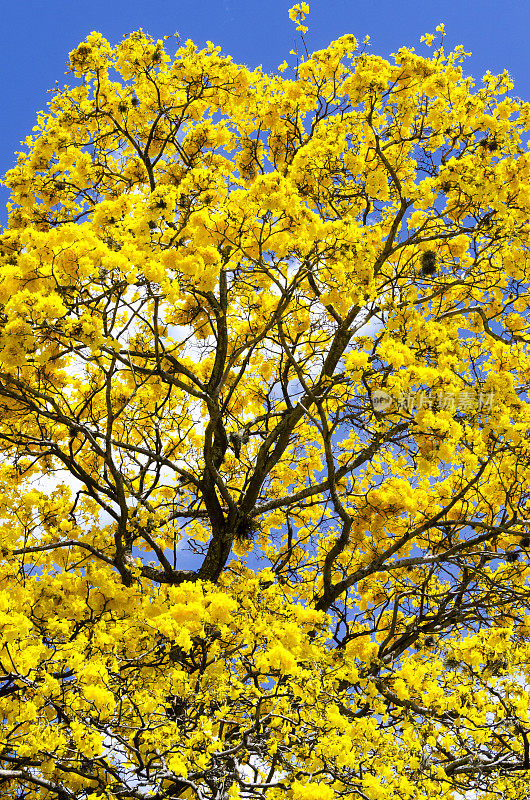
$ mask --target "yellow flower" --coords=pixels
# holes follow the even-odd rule
[[[188,768],[185,760],[179,755],[173,755],[167,759],[167,765],[170,772],[179,777],[187,777],[188,772]]]
[[[294,800],[334,800],[335,794],[331,787],[322,783],[306,783],[304,784],[296,780],[292,785],[293,796]]]

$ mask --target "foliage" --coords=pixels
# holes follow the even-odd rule
[[[113,48],[96,32],[69,55],[75,85],[58,89],[4,183],[12,190],[8,224],[0,236],[1,633],[1,790],[3,798],[195,798],[206,800],[460,797],[471,789],[479,799],[528,797],[529,549],[528,275],[530,198],[529,105],[511,97],[509,75],[486,75],[479,89],[463,73],[464,50],[443,51],[443,30],[437,48],[423,57],[404,47],[388,61],[372,54],[350,34],[272,74],[236,65],[210,42],[203,51],[187,40],[170,59],[163,44],[138,31]],[[306,4],[290,10],[302,36]]]

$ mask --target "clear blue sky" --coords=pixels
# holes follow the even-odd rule
[[[2,100],[0,135],[0,175],[14,163],[14,154],[35,123],[37,111],[44,108],[48,89],[72,79],[65,76],[68,53],[93,30],[99,31],[113,44],[132,31],[141,27],[156,38],[178,31],[183,38],[191,38],[200,46],[210,39],[235,60],[252,68],[260,64],[269,72],[286,58],[295,41],[295,30],[286,13],[295,0],[142,0],[16,0],[3,3],[0,36],[0,96]],[[492,73],[508,69],[515,82],[514,94],[530,101],[530,48],[528,39],[530,28],[530,3],[526,0],[448,0],[441,2],[430,0],[310,0],[307,41],[310,50],[320,49],[343,33],[352,33],[362,40],[367,33],[371,38],[371,52],[387,57],[402,45],[420,47],[419,37],[443,21],[446,25],[448,45],[462,44],[471,54],[466,71],[479,79],[488,68]],[[0,219],[4,219],[6,194],[4,189],[0,194]]]

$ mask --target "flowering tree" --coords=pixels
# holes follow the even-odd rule
[[[0,781],[3,798],[156,798],[292,800],[457,798],[473,789],[475,798],[528,798],[529,743],[529,545],[528,279],[530,198],[529,105],[511,97],[508,75],[486,75],[479,90],[462,72],[463,48],[446,54],[441,41],[423,57],[404,47],[388,61],[368,53],[350,34],[269,74],[236,65],[213,46],[180,45],[174,57],[140,30],[114,48],[96,32],[69,55],[76,85],[58,90],[4,181],[11,191],[8,223],[0,237],[0,532],[0,704],[3,718]],[[307,5],[290,10],[301,32]]]

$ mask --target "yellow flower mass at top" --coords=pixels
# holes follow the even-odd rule
[[[528,799],[530,619],[529,257],[530,235],[530,104],[513,97],[509,74],[487,74],[477,86],[464,72],[463,47],[445,52],[443,26],[424,36],[420,54],[406,47],[384,60],[348,34],[312,54],[294,51],[274,74],[236,64],[211,43],[199,50],[191,41],[172,43],[135,32],[114,47],[95,31],[70,54],[70,86],[59,87],[3,181],[10,191],[9,222],[0,234],[0,795],[7,800],[164,800],[347,800]],[[288,13],[303,38],[308,6],[301,2]]]

